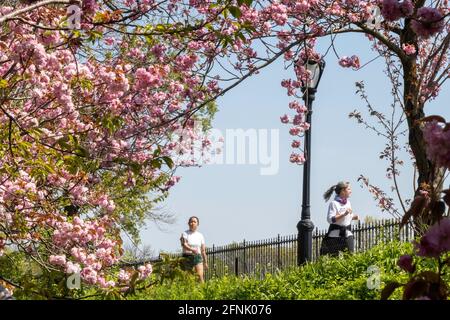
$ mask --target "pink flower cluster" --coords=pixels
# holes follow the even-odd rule
[[[339,65],[346,68],[350,68],[350,67],[356,70],[360,68],[360,61],[358,56],[354,55],[350,57],[345,56],[340,59],[339,61]]]
[[[437,121],[432,121],[427,123],[426,123],[423,129],[424,137],[426,144],[426,148],[427,156],[430,160],[434,161],[437,165],[450,169],[450,135],[449,124],[445,124]]]
[[[167,187],[171,187],[173,186],[180,181],[181,177],[179,176],[172,176],[166,184]]]
[[[296,94],[296,90],[300,88],[301,86],[301,82],[290,79],[289,79],[282,80],[281,85],[281,86],[287,89],[288,95],[289,96],[295,95]]]
[[[427,7],[423,7],[417,10],[417,17],[411,23],[411,27],[417,35],[424,38],[428,38],[433,35],[442,31],[445,26],[445,22],[443,14],[439,10],[435,8]]]
[[[301,144],[302,143],[298,140],[293,140],[292,144],[291,142],[291,147],[294,148],[300,148]]]
[[[139,279],[144,279],[151,275],[151,274],[153,271],[152,265],[149,262],[148,264],[140,266],[137,269],[139,273]]]
[[[416,49],[414,45],[410,44],[403,44],[402,48],[404,52],[408,55],[412,55],[416,53]]]
[[[290,156],[290,162],[292,163],[301,165],[302,164],[305,162],[305,158],[304,155],[296,153],[292,153]]]
[[[274,2],[276,3],[273,3],[268,7],[264,10],[267,15],[278,25],[282,26],[286,24],[288,17],[288,12],[287,8],[284,4]]]
[[[390,21],[394,21],[404,17],[408,17],[412,15],[414,11],[414,6],[411,0],[405,0],[401,2],[397,0],[383,0],[382,5],[381,13],[386,20]]]
[[[115,264],[118,260],[118,256],[117,251],[118,247],[118,243],[110,239],[106,238],[107,230],[113,226],[107,218],[93,221],[85,221],[78,217],[75,217],[72,223],[68,222],[64,222],[54,223],[55,230],[53,236],[53,242],[60,249],[71,254],[50,255],[49,259],[49,263],[63,268],[64,272],[69,273],[75,273],[80,272],[82,279],[90,284],[98,284],[102,287],[107,287],[115,285],[110,282],[106,282],[102,270]]]
[[[119,282],[125,283],[129,281],[131,279],[132,273],[129,271],[122,269],[121,269],[118,274],[118,278]]]
[[[429,228],[425,235],[421,238],[419,243],[416,243],[416,247],[418,251],[418,255],[420,256],[436,258],[442,254],[450,251],[450,218],[444,218]]]
[[[289,133],[294,136],[298,136],[302,133],[309,129],[310,124],[306,122],[305,115],[307,111],[307,108],[296,101],[294,101],[289,103],[289,108],[295,111],[296,114],[291,121],[288,115],[283,115],[280,119],[282,123],[287,124],[292,123],[293,126],[289,129]],[[296,152],[293,152],[290,157],[290,162],[297,164],[303,164],[305,160],[304,155],[300,154]],[[300,148],[301,144],[300,140],[294,140],[291,144],[292,148],[296,149]]]
[[[400,257],[398,261],[398,266],[402,269],[410,273],[412,273],[415,271],[415,267],[413,263],[413,259],[411,255],[404,255]]]
[[[147,70],[143,68],[141,68],[137,69],[135,75],[136,77],[136,81],[135,86],[137,90],[151,88],[160,86],[162,82],[161,81],[160,71],[159,71],[154,67],[149,67]]]

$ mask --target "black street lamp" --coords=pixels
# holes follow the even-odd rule
[[[297,265],[301,265],[308,261],[312,261],[312,232],[314,228],[314,224],[311,220],[310,209],[310,175],[311,153],[312,104],[319,83],[325,67],[325,61],[321,60],[319,62],[311,60],[307,60],[304,65],[304,66],[310,73],[309,81],[306,83],[302,82],[302,86],[303,98],[306,104],[308,111],[306,116],[306,120],[310,125],[309,129],[305,133],[304,145],[305,159],[303,167],[303,185],[302,204],[301,219],[297,225],[298,232],[297,251]]]

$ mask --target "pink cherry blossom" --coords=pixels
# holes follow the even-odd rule
[[[360,68],[360,64],[359,59],[357,56],[354,55],[350,57],[345,56],[343,57],[339,60],[339,64],[343,67],[349,68],[358,69]]]
[[[402,48],[407,55],[412,55],[416,53],[416,49],[415,49],[414,45],[408,44],[403,44]]]
[[[280,118],[281,122],[285,124],[289,123],[289,118],[286,114],[281,117]]]
[[[400,19],[403,15],[401,8],[400,2],[397,0],[383,0],[382,2],[381,13],[386,20],[390,21],[394,21]]]
[[[403,17],[409,17],[413,14],[414,10],[414,5],[412,1],[410,0],[403,0],[400,5],[400,7]]]
[[[59,266],[64,266],[66,263],[66,256],[64,255],[51,255],[49,258],[49,262],[52,264]]]
[[[438,9],[429,7],[423,7],[417,10],[417,17],[411,23],[411,27],[419,37],[428,38],[433,35],[444,30],[445,24],[444,18],[442,14]]]
[[[419,256],[432,257],[437,258],[442,254],[446,252],[450,251],[450,218],[444,218],[429,228],[425,234],[416,245],[417,250]]]
[[[290,162],[292,163],[299,164],[303,164],[305,161],[305,159],[303,155],[296,153],[292,153],[290,157]]]
[[[399,258],[398,262],[398,266],[402,269],[410,273],[413,273],[415,270],[415,266],[413,265],[413,261],[412,256],[408,255],[403,255]]]
[[[440,123],[436,121],[432,121],[427,123],[424,127],[423,131],[426,144],[426,150],[428,158],[433,161],[438,165],[446,168],[450,168],[450,130],[445,130],[444,124]]]

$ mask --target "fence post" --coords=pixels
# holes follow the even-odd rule
[[[246,275],[247,271],[247,267],[246,254],[246,242],[244,238],[243,243],[243,262],[244,272]]]
[[[238,264],[239,260],[237,256],[235,258],[235,275],[238,276]]]
[[[313,233],[312,238],[313,248],[316,249],[312,252],[315,252],[315,255],[312,259],[312,261],[316,261],[317,260],[319,255],[318,244],[318,228],[317,225]]]
[[[212,268],[213,266],[212,274],[217,276],[217,274],[215,262],[215,246],[213,243],[212,250]]]
[[[278,269],[281,269],[281,241],[280,234],[278,234],[277,241],[277,263]]]

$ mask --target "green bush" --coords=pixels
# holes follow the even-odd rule
[[[150,278],[145,281],[146,289],[138,289],[125,296],[109,294],[99,294],[93,290],[84,290],[83,295],[91,299],[130,299],[199,300],[203,299],[214,300],[290,300],[294,299],[315,300],[367,300],[380,299],[381,291],[386,283],[394,281],[401,283],[406,283],[410,276],[397,266],[398,258],[404,254],[410,254],[414,251],[411,243],[391,242],[380,244],[366,252],[353,254],[342,254],[338,257],[333,258],[326,256],[322,257],[316,262],[307,264],[301,267],[294,267],[271,274],[237,277],[229,274],[223,277],[211,279],[200,285],[195,274],[180,270],[180,260],[166,258],[160,263],[154,265],[154,272]],[[3,275],[11,279],[16,279],[18,274],[23,274],[23,270],[29,270],[29,281],[25,282],[28,287],[21,290],[16,290],[15,295],[17,299],[43,299],[51,293],[66,294],[59,291],[58,283],[64,279],[49,278],[44,275],[37,276],[18,253],[14,260],[8,261],[0,258],[0,268],[4,269]],[[437,262],[428,260],[421,260],[417,266],[417,270],[437,270]],[[390,299],[401,299],[403,290],[399,288],[391,294]],[[379,287],[374,287],[367,284],[377,284],[369,280],[377,279],[375,272],[369,268],[375,268],[379,273]],[[443,280],[450,284],[450,275],[445,275]],[[72,292],[72,298],[77,297]]]
[[[405,284],[409,276],[396,265],[400,255],[413,253],[413,246],[409,243],[391,242],[386,244],[380,244],[366,252],[354,254],[342,254],[337,258],[321,257],[317,262],[271,274],[266,274],[263,280],[259,280],[255,277],[243,276],[239,277],[228,275],[221,278],[214,278],[203,284],[199,284],[194,277],[181,277],[171,282],[152,287],[143,292],[138,293],[132,298],[137,299],[184,299],[189,300],[206,299],[210,300],[231,299],[235,300],[244,299],[279,300],[296,299],[319,300],[328,299],[361,300],[380,299],[380,294],[385,283],[394,280]],[[370,289],[368,285],[368,279],[375,274],[368,267],[376,267],[379,272],[379,287]],[[401,290],[397,289],[390,299],[401,299]],[[429,265],[417,267],[429,268]]]

